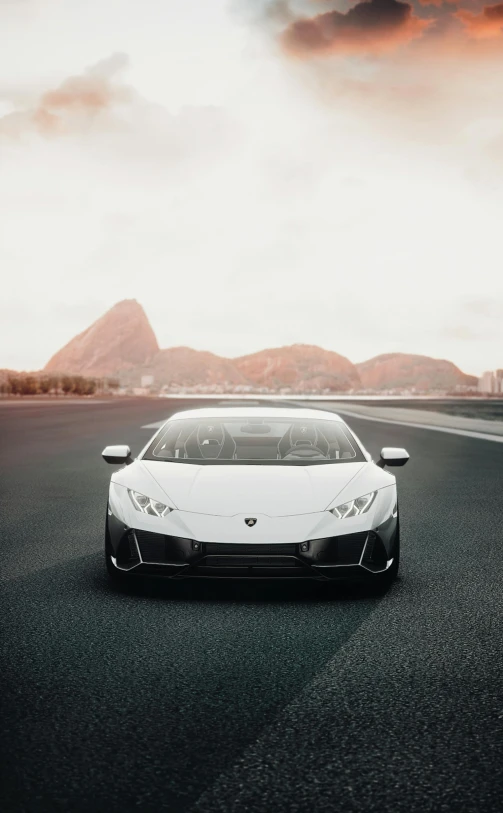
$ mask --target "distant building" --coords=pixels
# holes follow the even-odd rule
[[[503,394],[503,370],[499,370],[493,371],[487,371],[483,373],[478,382],[478,391],[487,394]]]
[[[478,391],[484,393],[491,393],[493,384],[493,375],[492,371],[486,371],[481,376],[478,381]]]

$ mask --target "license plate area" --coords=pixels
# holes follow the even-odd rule
[[[231,556],[217,555],[211,555],[206,557],[201,564],[203,564],[208,567],[214,567],[218,568],[229,567],[264,567],[268,568],[280,567],[280,568],[301,566],[294,557],[286,556],[263,556],[243,555],[241,556],[236,554]]]

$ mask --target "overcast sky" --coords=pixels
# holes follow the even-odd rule
[[[503,5],[486,7],[478,0],[414,0],[414,5],[384,0],[356,4],[347,0],[164,0],[0,0],[0,267],[2,271],[0,367],[38,370],[60,347],[120,299],[136,298],[145,308],[162,347],[185,345],[233,356],[290,343],[317,344],[359,361],[387,351],[415,352],[449,359],[471,374],[503,365]]]

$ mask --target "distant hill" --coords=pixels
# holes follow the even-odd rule
[[[359,375],[354,365],[346,358],[334,352],[310,345],[296,344],[295,345],[266,350],[234,359],[235,365],[246,378],[257,387],[270,387],[275,388],[290,387],[297,392],[328,389],[335,392],[358,388],[360,384]]]
[[[157,385],[174,384],[183,387],[202,385],[230,384],[234,385],[249,383],[231,359],[224,358],[207,351],[198,351],[188,347],[181,346],[167,349],[159,350],[149,363],[132,369],[121,375],[121,380],[134,386],[138,384],[142,375],[152,374]]]
[[[399,353],[391,353],[377,356],[356,365],[364,389],[388,389],[413,388],[417,390],[446,390],[453,389],[458,385],[473,386],[477,385],[477,378],[464,373],[450,361],[435,359],[427,356]]]
[[[269,349],[232,359],[187,347],[159,348],[154,332],[142,307],[136,300],[122,300],[53,356],[44,368],[44,372],[102,377],[115,376],[126,386],[139,386],[143,375],[153,375],[156,389],[166,385],[182,387],[207,386],[234,387],[238,385],[275,390],[286,388],[299,393],[317,391],[341,392],[364,389],[386,390],[407,388],[426,391],[454,389],[458,385],[475,386],[477,379],[462,372],[451,362],[418,355],[395,353],[381,355],[356,365],[342,355],[313,345],[299,344]]]
[[[74,338],[50,359],[44,368],[45,372],[51,372],[101,376],[116,375],[127,369],[146,363],[159,351],[157,340],[142,306],[135,300],[123,300],[114,306],[88,328]]]

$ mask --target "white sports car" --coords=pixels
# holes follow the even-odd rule
[[[137,575],[153,575],[177,579],[191,577],[350,579],[370,579],[386,587],[396,576],[399,564],[400,542],[396,479],[383,466],[403,466],[410,457],[404,448],[383,448],[377,464],[339,415],[312,409],[244,407],[221,407],[179,412],[166,421],[134,461],[128,446],[108,446],[102,456],[110,464],[124,464],[111,478],[105,530],[106,565],[111,579],[124,582]]]

